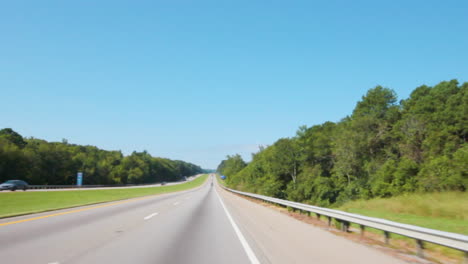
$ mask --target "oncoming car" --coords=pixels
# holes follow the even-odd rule
[[[27,183],[21,180],[9,180],[1,184],[0,185],[0,191],[5,190],[9,190],[14,191],[20,189],[24,190],[25,192],[28,188],[29,187]]]

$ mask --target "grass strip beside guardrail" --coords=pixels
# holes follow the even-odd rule
[[[182,184],[142,188],[131,188],[102,190],[70,191],[33,192],[25,192],[19,191],[0,194],[0,218],[36,213],[54,210],[74,207],[93,204],[127,199],[144,196],[168,193],[191,189],[202,185],[206,180],[209,175],[203,175],[191,181]]]
[[[385,219],[402,223],[466,235],[468,235],[468,225],[466,224],[468,220],[468,193],[464,192],[442,192],[438,193],[419,193],[409,194],[388,198],[379,198],[368,200],[360,200],[349,202],[337,209],[348,212]],[[445,247],[432,244],[427,244],[427,249],[435,251],[447,256],[463,256],[462,252]],[[407,241],[412,239],[396,234],[392,234],[392,240],[397,239]],[[381,235],[382,231],[370,228],[369,227],[366,231]],[[359,225],[351,224],[352,227],[358,229]]]

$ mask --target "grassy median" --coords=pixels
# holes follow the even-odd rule
[[[191,181],[181,184],[156,187],[100,190],[57,191],[45,192],[24,192],[20,191],[4,193],[0,194],[0,218],[22,215],[60,209],[99,203],[151,195],[161,194],[186,190],[200,186],[206,181],[208,175],[203,175]]]

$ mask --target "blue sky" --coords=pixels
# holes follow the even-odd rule
[[[56,141],[66,138],[70,143],[91,145],[110,150],[121,150],[126,154],[147,149],[152,155],[193,162],[205,168],[215,168],[226,155],[240,153],[248,160],[260,145],[268,145],[280,138],[293,136],[300,125],[314,125],[329,121],[337,121],[351,113],[356,103],[370,88],[380,85],[394,89],[402,100],[414,89],[421,84],[433,85],[443,80],[458,79],[461,83],[468,80],[468,1],[219,1],[90,1],[17,1],[0,2],[0,88],[1,96],[0,127],[10,127],[24,136]]]

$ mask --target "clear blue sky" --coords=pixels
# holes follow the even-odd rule
[[[377,85],[393,88],[402,100],[416,87],[423,84],[433,85],[443,80],[457,79],[462,82],[468,81],[468,1],[256,1],[252,0],[220,1],[94,1],[26,1],[2,1],[0,5],[0,89],[1,95],[0,128],[10,127],[24,136],[56,141],[66,138],[70,143],[92,145],[109,150],[121,150],[126,154],[147,149],[152,155],[193,162],[205,168],[215,168],[226,155],[240,153],[248,160],[258,145],[268,145],[280,138],[293,136],[300,125],[312,125],[330,121],[337,121],[351,113],[356,103],[367,90]]]

